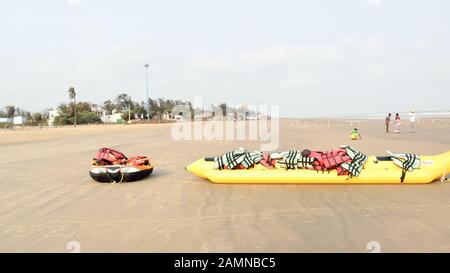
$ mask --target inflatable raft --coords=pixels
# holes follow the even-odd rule
[[[153,168],[148,157],[144,156],[136,156],[128,158],[122,153],[111,148],[104,147],[104,148],[99,149],[92,161],[91,165],[91,169],[89,172],[91,178],[98,182],[113,182],[117,183],[126,182],[130,182],[140,180],[148,176],[153,172]]]
[[[281,184],[423,184],[430,183],[439,179],[444,180],[446,176],[450,171],[450,150],[449,152],[433,156],[421,156],[421,164],[420,168],[406,174],[402,182],[402,168],[394,164],[390,157],[381,157],[369,156],[359,176],[350,178],[346,176],[339,176],[336,170],[322,172],[308,169],[291,169],[287,170],[282,168],[276,164],[273,169],[268,169],[259,164],[249,169],[225,169],[219,170],[214,167],[214,158],[202,158],[185,167],[187,171],[195,175],[215,183],[235,183],[264,184],[268,183]]]
[[[150,175],[153,170],[153,166],[149,165],[134,166],[124,165],[93,165],[89,173],[90,175],[95,181],[108,183],[113,182],[119,183],[124,182],[131,182],[140,180]]]

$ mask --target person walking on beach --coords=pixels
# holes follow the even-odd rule
[[[391,116],[391,113],[389,113],[386,117],[385,119],[386,133],[389,133],[389,129]]]
[[[400,133],[401,117],[400,119],[399,113],[396,113],[395,120],[395,128],[394,132],[396,133]]]
[[[409,122],[411,127],[411,131],[409,132],[415,133],[416,131],[415,127],[416,121],[416,117],[415,110],[412,110],[410,113],[410,117]]]

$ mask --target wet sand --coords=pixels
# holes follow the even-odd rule
[[[70,252],[66,248],[69,241],[79,241],[82,252],[367,252],[367,242],[378,241],[383,252],[450,252],[450,184],[438,182],[426,185],[225,185],[210,183],[185,172],[184,166],[201,157],[219,154],[241,146],[251,149],[259,149],[259,141],[173,141],[169,124],[154,125],[115,125],[15,130],[0,130],[0,199],[0,252]],[[423,154],[436,154],[450,150],[450,123],[420,124],[416,134],[409,133],[405,124],[402,134],[386,134],[381,123],[357,124],[364,140],[350,143],[367,154],[384,155],[386,148],[396,152],[411,152]],[[88,174],[90,161],[97,149],[108,145],[130,155],[147,154],[155,161],[155,173],[147,179],[136,183],[104,184],[93,182]],[[303,120],[281,120],[280,129],[280,150],[309,148],[314,149],[327,149],[350,142],[347,137],[353,125],[337,121]]]

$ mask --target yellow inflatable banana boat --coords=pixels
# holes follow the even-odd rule
[[[258,164],[249,169],[241,169],[233,170],[225,169],[219,170],[214,168],[214,160],[211,158],[202,158],[185,167],[188,172],[215,183],[224,183],[275,184],[426,184],[440,179],[444,180],[446,176],[450,171],[450,150],[449,152],[434,156],[421,156],[421,164],[420,168],[406,174],[402,183],[401,179],[402,173],[402,168],[394,164],[392,160],[387,157],[380,157],[370,156],[365,164],[363,169],[358,177],[338,176],[336,170],[322,172],[313,170],[304,169],[286,170],[277,165],[272,169],[268,169]]]

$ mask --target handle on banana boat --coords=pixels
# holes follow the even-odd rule
[[[379,161],[391,161],[392,159],[392,157],[390,156],[376,156],[376,160]]]

